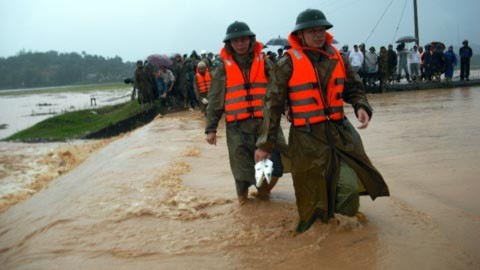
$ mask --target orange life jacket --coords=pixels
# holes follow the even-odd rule
[[[289,102],[294,126],[306,126],[328,120],[341,120],[344,118],[343,101],[343,91],[346,78],[346,73],[343,60],[338,50],[330,45],[333,38],[329,33],[326,33],[326,44],[334,51],[334,55],[323,52],[329,59],[337,61],[327,84],[327,89],[321,89],[322,85],[316,68],[311,62],[301,47],[299,38],[295,35],[290,35],[289,40],[292,47],[288,52],[291,57],[293,64],[293,72],[288,84],[289,90]]]
[[[210,85],[211,77],[208,68],[205,68],[205,73],[203,76],[197,68],[197,70],[196,74],[197,82],[198,89],[200,94],[205,93],[207,93]]]
[[[254,117],[257,118],[263,118],[263,99],[266,93],[267,79],[265,73],[265,61],[261,53],[263,46],[261,43],[257,42],[254,46],[254,58],[251,66],[248,79],[246,75],[234,60],[232,55],[228,54],[224,47],[222,50],[221,54],[226,71],[226,85],[225,104],[226,122],[233,122],[243,120]]]

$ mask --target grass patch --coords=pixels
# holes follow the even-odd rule
[[[90,134],[114,125],[121,121],[142,113],[152,109],[152,105],[147,104],[143,106],[134,101],[95,109],[90,109],[71,112],[49,118],[29,128],[16,133],[4,140],[10,141],[15,140],[30,142],[53,141],[63,141],[71,139],[75,139],[84,138]]]
[[[132,85],[127,84],[118,82],[118,83],[91,84],[85,85],[60,86],[56,87],[34,88],[29,89],[11,90],[0,90],[0,96],[20,95],[43,94],[47,93],[70,92],[81,92],[86,93],[96,91],[113,90],[132,89]]]

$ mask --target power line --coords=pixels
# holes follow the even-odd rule
[[[405,10],[407,2],[407,0],[405,0],[404,6],[402,12],[401,16],[399,21],[395,32],[392,40],[392,44],[394,41],[399,28],[399,26],[403,17]]]
[[[389,4],[388,5],[380,18],[377,22],[376,24],[365,41],[364,43],[366,44],[371,36],[375,30],[386,13],[393,2],[395,0],[391,0]]]

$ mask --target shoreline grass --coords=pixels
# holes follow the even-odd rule
[[[120,90],[127,89],[132,89],[132,85],[121,82],[116,82],[112,83],[93,84],[75,85],[60,86],[50,87],[33,88],[25,89],[16,89],[0,90],[0,96],[23,95],[43,94],[48,93],[71,92],[83,92],[85,93],[97,91],[112,90],[116,89]]]
[[[88,135],[99,131],[105,128],[113,126],[121,121],[135,116],[152,109],[152,105],[142,105],[135,101],[128,102],[94,109],[89,109],[76,111],[54,116],[36,124],[31,127],[16,133],[2,140],[5,141],[41,142],[50,141],[64,141],[72,139],[80,139],[84,138]]]

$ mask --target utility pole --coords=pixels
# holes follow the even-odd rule
[[[418,27],[418,23],[417,6],[417,0],[415,0],[413,1],[414,9],[414,21],[415,33],[415,37],[417,40],[417,44],[421,45],[420,44],[419,34]]]

